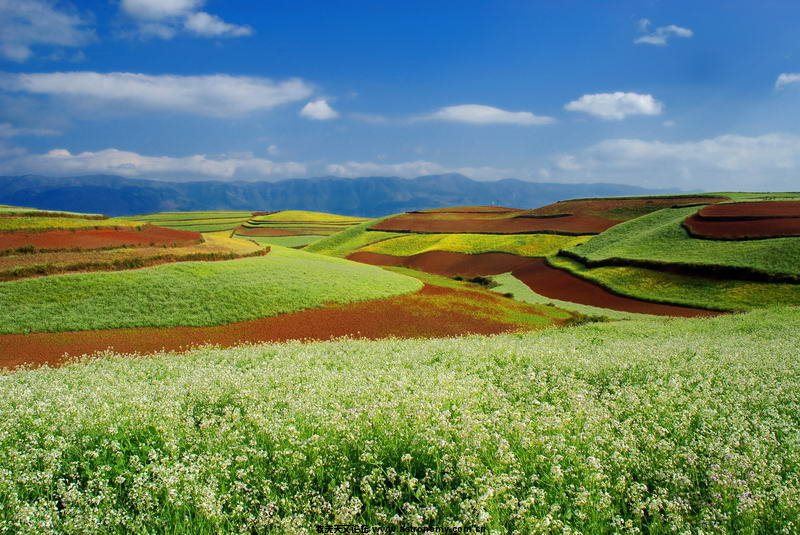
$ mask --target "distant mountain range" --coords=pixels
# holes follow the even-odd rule
[[[489,182],[476,181],[459,174],[443,174],[408,179],[393,177],[368,177],[351,179],[331,177],[285,180],[274,182],[216,181],[174,182],[125,178],[111,175],[100,175],[59,178],[30,175],[0,177],[0,203],[47,209],[109,214],[113,216],[139,214],[163,211],[206,210],[254,210],[265,211],[299,209],[371,217],[406,211],[464,205],[498,205],[522,208],[533,208],[569,198],[677,193],[675,189],[655,190],[632,186],[606,183],[574,184],[531,182],[511,179]]]

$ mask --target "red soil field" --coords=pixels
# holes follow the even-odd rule
[[[546,297],[620,311],[665,316],[688,317],[703,317],[720,315],[720,312],[681,306],[654,303],[617,295],[599,286],[567,272],[550,266],[541,258],[530,258],[526,266],[512,270],[512,275],[519,279],[535,292]]]
[[[456,276],[473,277],[481,275],[495,275],[509,272],[528,263],[530,259],[507,253],[493,253],[469,254],[441,251],[430,251],[410,256],[395,256],[369,252],[358,252],[348,255],[347,259],[369,264],[381,266],[400,266],[449,277]]]
[[[700,219],[733,220],[779,218],[800,218],[800,201],[775,201],[773,202],[752,202],[732,203],[707,206],[701,209],[697,214]]]
[[[575,215],[599,217],[613,221],[620,222],[660,209],[678,205],[705,204],[711,204],[729,200],[726,196],[665,196],[663,197],[643,197],[607,199],[582,199],[562,201],[532,210],[531,213],[539,215],[550,215],[562,213],[569,213]]]
[[[538,314],[536,308],[481,290],[445,288],[426,284],[422,290],[412,294],[342,306],[313,309],[280,316],[213,327],[152,328],[9,335],[0,335],[0,367],[14,367],[22,365],[58,365],[68,360],[68,355],[75,356],[110,349],[122,353],[145,353],[163,350],[183,350],[208,343],[228,347],[244,343],[277,342],[292,340],[326,340],[346,336],[375,339],[389,337],[445,337],[469,334],[494,334],[532,328],[496,319],[497,310],[501,309]]]
[[[495,206],[464,206],[460,207],[442,208],[416,211],[411,213],[507,213],[525,211],[521,209]]]
[[[521,212],[525,215],[504,218],[482,219],[473,217],[462,219],[437,219],[430,215],[415,213],[405,214],[385,220],[371,227],[370,230],[429,233],[471,233],[504,234],[546,233],[576,235],[589,234],[597,234],[615,225],[617,223],[602,218],[590,216],[568,216],[544,218],[530,217],[529,212]]]
[[[0,233],[0,251],[32,246],[37,249],[53,250],[72,249],[81,249],[85,250],[129,246],[170,245],[186,245],[202,241],[202,235],[197,232],[171,229],[153,226],[145,226],[140,229],[123,227],[113,228],[73,230],[57,230],[38,232],[20,232]]]
[[[737,240],[762,239],[800,236],[800,218],[793,217],[781,218],[741,219],[737,220],[727,219],[704,219],[695,214],[684,220],[683,225],[690,235],[697,238],[701,238],[721,240]]]

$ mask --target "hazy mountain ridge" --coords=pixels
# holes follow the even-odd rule
[[[127,178],[110,175],[99,175],[57,178],[32,175],[0,177],[0,203],[43,208],[106,214],[115,216],[165,211],[198,210],[271,210],[300,209],[372,217],[405,211],[461,205],[503,205],[524,208],[532,208],[568,198],[675,193],[676,190],[653,190],[640,187],[608,183],[574,184],[532,182],[510,179],[491,182],[476,181],[459,174],[444,174],[407,179],[394,177],[339,178],[329,177],[284,180],[275,182],[228,182],[218,181],[172,182]]]

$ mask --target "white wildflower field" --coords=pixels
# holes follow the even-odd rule
[[[800,520],[800,311],[786,308],[700,320],[640,320],[552,329],[535,333],[433,340],[351,340],[201,349],[185,355],[163,354],[144,357],[109,355],[54,369],[25,370],[0,374],[0,534],[316,534],[316,525],[341,524],[418,527],[478,526],[493,534],[640,534],[799,533]]]

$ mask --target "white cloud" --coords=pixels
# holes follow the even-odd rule
[[[122,0],[121,5],[122,10],[127,14],[133,17],[148,20],[161,20],[176,17],[185,16],[199,9],[203,4],[204,0]]]
[[[700,188],[722,190],[736,189],[741,190],[796,189],[800,172],[800,136],[781,134],[771,134],[754,137],[727,135],[696,141],[672,143],[634,139],[614,139],[604,141],[572,155],[559,155],[553,165],[562,172],[554,175],[557,180],[618,182],[653,187],[669,186],[690,189]],[[570,162],[572,168],[558,164],[565,161]]]
[[[62,47],[80,47],[95,39],[94,31],[88,27],[88,22],[77,13],[57,9],[52,2],[45,0],[0,0],[0,55],[12,61],[23,62],[30,58],[33,53],[31,47],[43,45]]]
[[[634,40],[634,44],[649,44],[659,46],[666,46],[671,37],[689,38],[693,36],[693,31],[687,28],[680,27],[676,25],[669,25],[656,28],[655,30],[639,37]],[[648,31],[649,27],[652,23],[647,19],[640,19],[637,23],[639,32],[644,33]]]
[[[61,134],[58,131],[47,129],[21,128],[15,127],[10,123],[0,123],[0,139],[9,139],[13,137],[26,136],[53,136]]]
[[[233,24],[226,22],[217,16],[200,10],[204,4],[206,0],[122,0],[121,5],[122,11],[137,21],[138,33],[144,37],[158,37],[164,39],[172,39],[181,29],[199,37],[239,37],[251,35],[255,32],[251,26]]]
[[[778,76],[775,85],[775,89],[781,89],[787,85],[796,83],[800,83],[800,73],[783,73]]]
[[[583,112],[607,120],[620,120],[631,115],[659,115],[663,110],[663,104],[648,94],[641,94],[629,92],[616,92],[584,95],[580,98],[565,105],[565,110]]]
[[[662,126],[663,126],[666,128],[671,128],[676,126],[677,125],[676,121],[672,120],[667,120],[662,122]]]
[[[420,176],[450,173],[459,173],[477,180],[497,180],[505,178],[516,178],[527,179],[541,176],[540,172],[534,173],[526,169],[497,168],[489,166],[474,167],[464,166],[447,166],[434,162],[421,160],[407,162],[393,163],[360,162],[352,161],[327,165],[325,169],[327,174],[341,177],[352,178],[370,176],[395,176],[405,178],[412,178]]]
[[[498,124],[537,125],[551,124],[555,122],[554,118],[535,115],[529,112],[512,112],[489,106],[473,104],[444,107],[427,116],[423,116],[418,120],[428,120],[456,122],[479,125]]]
[[[280,149],[277,145],[273,144],[272,144],[267,147],[267,153],[271,156],[278,156],[282,153]]]
[[[88,104],[112,106],[116,111],[135,108],[187,113],[216,117],[240,116],[246,114],[270,109],[283,104],[307,98],[312,92],[312,88],[302,80],[296,78],[276,83],[267,78],[220,75],[195,76],[153,75],[129,73],[64,72],[60,73],[12,74],[0,75],[0,90],[73,98]]]
[[[254,32],[250,26],[244,26],[226,23],[218,17],[204,12],[198,12],[189,16],[184,23],[184,27],[189,31],[200,36],[207,37],[236,37],[252,35]]]
[[[32,154],[22,155],[0,163],[0,172],[7,174],[24,173],[32,173],[67,176],[73,175],[103,173],[135,177],[194,179],[253,179],[299,177],[307,175],[307,164],[292,162],[275,162],[248,154],[226,155],[215,157],[204,155],[196,155],[185,157],[147,156],[132,152],[111,148],[95,152],[85,152],[74,154],[65,149],[54,149],[44,154]]]
[[[317,99],[317,100],[309,102],[301,109],[300,114],[303,117],[314,120],[331,120],[339,117],[339,115],[328,103],[326,99]]]

